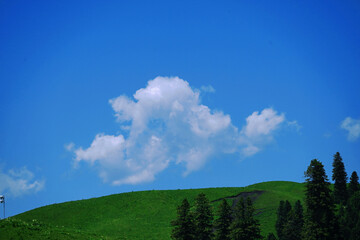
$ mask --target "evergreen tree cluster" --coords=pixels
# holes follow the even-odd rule
[[[345,169],[344,164],[341,157],[338,151],[334,156],[333,167],[333,171],[332,179],[334,183],[333,199],[335,204],[337,204],[338,211],[335,212],[335,218],[337,226],[334,228],[337,232],[337,239],[360,240],[360,189],[359,178],[356,171],[352,172],[349,183],[347,183],[348,178]]]
[[[304,209],[299,199],[294,203],[293,207],[289,201],[280,201],[277,213],[277,220],[275,226],[277,237],[272,233],[268,234],[266,240],[360,240],[360,191],[359,178],[356,171],[352,172],[349,183],[342,158],[338,152],[334,156],[333,162],[332,179],[334,183],[332,188],[322,163],[316,159],[312,160],[305,173],[306,182],[305,189]],[[172,222],[173,229],[172,234],[172,239],[179,240],[209,240],[213,239],[218,240],[248,240],[263,239],[260,233],[260,226],[258,221],[254,217],[255,210],[252,202],[250,198],[245,199],[241,198],[237,203],[234,209],[230,207],[226,199],[223,199],[216,212],[217,216],[215,220],[212,211],[210,203],[204,194],[199,194],[195,200],[193,209],[185,198],[182,203],[178,208],[178,214],[177,219]]]
[[[298,200],[295,204],[293,209],[289,201],[280,201],[279,207],[277,213],[276,230],[279,240],[300,240],[304,224],[303,209],[301,202]]]
[[[226,199],[223,199],[216,212],[218,217],[214,220],[214,217],[210,203],[204,194],[200,193],[196,198],[192,209],[187,199],[184,199],[181,205],[177,209],[177,217],[171,224],[173,227],[171,238],[175,240],[208,240],[212,239],[219,240],[251,240],[262,239],[259,222],[254,217],[255,210],[251,199],[247,197],[246,202],[242,197],[237,203],[233,211]]]
[[[359,178],[354,170],[351,176],[349,185],[347,182],[347,175],[343,161],[338,151],[334,156],[333,164],[332,179],[334,182],[334,189],[332,192],[323,164],[316,159],[312,160],[305,173],[306,181],[305,197],[306,211],[304,214],[300,200],[296,202],[293,209],[289,201],[280,201],[277,213],[277,219],[275,227],[277,235],[279,240],[344,240],[360,240],[360,191]],[[276,239],[273,234],[269,234],[267,239]]]

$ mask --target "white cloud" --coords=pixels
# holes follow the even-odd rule
[[[28,194],[35,193],[43,189],[45,182],[44,180],[33,180],[34,174],[24,167],[19,170],[14,170],[12,169],[5,173],[0,170],[0,193],[9,194],[15,197]]]
[[[242,150],[243,155],[247,157],[255,154],[260,151],[263,146],[272,141],[273,137],[273,132],[280,127],[281,123],[285,122],[285,118],[284,114],[277,114],[277,112],[271,108],[266,108],[260,112],[256,111],[246,118],[246,125],[242,129],[240,135],[240,143],[244,146]]]
[[[264,109],[261,113],[255,112],[247,118],[247,125],[240,131],[232,124],[230,116],[220,111],[214,111],[201,103],[198,91],[190,87],[189,83],[177,77],[158,77],[149,81],[146,87],[137,90],[132,99],[123,95],[109,101],[120,124],[120,128],[126,133],[126,138],[121,134],[117,136],[112,135],[98,134],[88,149],[78,148],[74,150],[76,163],[84,161],[97,168],[100,176],[106,182],[110,182],[115,185],[126,184],[136,184],[155,180],[155,175],[167,168],[170,162],[182,165],[186,168],[184,175],[199,169],[213,156],[220,153],[233,153],[237,152],[246,156],[250,156],[261,150],[262,146],[271,139],[272,133],[285,119],[284,114],[278,115],[272,108]],[[265,137],[268,141],[260,141]]]
[[[75,144],[71,142],[72,143],[65,144],[64,146],[67,151],[72,151],[74,149],[75,145]]]
[[[75,150],[76,157],[76,161],[84,160],[88,161],[92,164],[97,160],[108,166],[112,167],[117,165],[117,159],[123,158],[123,153],[124,145],[125,141],[122,135],[117,136],[98,134],[93,141],[90,147],[85,150],[84,151],[81,147]]]
[[[253,112],[250,116],[248,116],[246,120],[247,124],[246,125],[242,130],[242,131],[246,137],[254,139],[263,136],[270,135],[272,131],[276,129],[284,120],[285,119],[284,114],[279,115],[278,116],[276,110],[275,112],[272,108],[268,108],[263,110],[259,115],[258,111]]]
[[[342,128],[348,131],[348,140],[351,141],[355,141],[358,137],[359,139],[360,133],[360,118],[359,120],[351,118],[352,117],[348,117],[344,119],[341,124],[341,128]]]
[[[287,125],[290,127],[297,129],[295,130],[299,132],[302,127],[301,124],[300,126],[296,120],[293,121],[287,121]]]
[[[211,93],[215,93],[215,89],[210,85],[206,86],[201,86],[201,91]]]
[[[260,151],[260,148],[255,146],[251,145],[251,143],[249,144],[245,147],[242,150],[243,155],[247,157],[247,156],[251,156],[255,154]]]

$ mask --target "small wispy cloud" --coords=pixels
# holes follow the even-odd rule
[[[67,151],[72,151],[74,149],[75,145],[75,144],[71,142],[72,143],[65,144],[64,146]]]
[[[214,90],[213,86],[209,85],[205,86],[201,86],[201,91],[211,93],[215,93],[215,88]]]
[[[332,134],[329,132],[327,132],[322,135],[326,138],[331,138]]]
[[[258,147],[251,145],[251,143],[248,143],[246,147],[242,149],[242,154],[246,157],[251,156],[259,152],[261,149]]]
[[[299,132],[302,127],[296,120],[292,121],[287,121],[287,125],[292,128],[293,128],[297,131]]]
[[[137,184],[154,180],[156,175],[166,169],[171,162],[185,167],[184,176],[200,169],[215,155],[237,153],[245,157],[251,156],[262,150],[273,138],[273,134],[285,120],[285,114],[279,114],[272,108],[263,109],[259,114],[257,110],[246,119],[246,124],[241,131],[231,122],[231,116],[220,111],[215,111],[201,103],[200,92],[194,88],[190,87],[189,83],[177,77],[158,77],[149,81],[146,87],[136,91],[132,98],[122,95],[109,101],[122,130],[127,133],[126,137],[121,134],[115,135],[97,134],[88,148],[75,148],[73,144],[66,145],[67,149],[75,154],[74,163],[85,162],[97,169],[104,182],[109,182],[114,185],[129,184]],[[212,92],[216,91],[210,86],[200,88],[203,91]]]
[[[350,117],[346,117],[341,123],[340,127],[348,131],[348,140],[350,141],[354,141],[358,139],[360,135],[360,119],[354,119]]]
[[[3,172],[0,168],[0,193],[6,194],[10,194],[12,196],[16,197],[29,194],[35,193],[43,189],[45,185],[45,180],[34,180],[34,174],[25,167],[19,169],[11,169],[7,172]]]

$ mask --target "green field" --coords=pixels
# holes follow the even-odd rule
[[[117,194],[102,197],[50,205],[35,209],[12,217],[0,222],[0,239],[132,239],[170,239],[171,229],[170,223],[176,216],[176,209],[183,199],[187,198],[191,205],[198,193],[205,193],[212,205],[216,209],[222,198],[227,198],[230,204],[235,199],[242,196],[250,196],[254,200],[256,211],[256,218],[260,220],[262,235],[266,235],[270,232],[275,232],[274,227],[276,219],[276,211],[280,200],[289,200],[292,204],[298,199],[303,201],[304,195],[304,184],[292,182],[275,181],[256,184],[247,187],[229,188],[209,188],[205,189],[146,191]]]

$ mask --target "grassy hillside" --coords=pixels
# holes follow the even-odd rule
[[[253,198],[257,210],[256,216],[260,221],[263,236],[270,232],[274,232],[274,226],[276,218],[276,210],[280,200],[288,200],[293,203],[298,199],[303,200],[303,184],[291,182],[266,182],[240,188],[217,188],[182,190],[146,191],[117,194],[98,198],[68,202],[46,206],[26,212],[0,222],[0,239],[108,239],[170,239],[171,228],[170,223],[176,216],[176,208],[181,202],[186,197],[192,205],[196,196],[202,192],[206,194],[215,209],[223,198],[227,198],[230,204],[238,196],[249,196]]]

